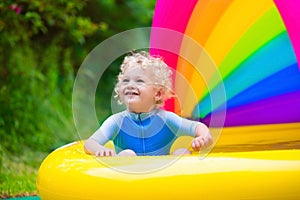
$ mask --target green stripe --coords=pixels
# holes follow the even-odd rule
[[[274,6],[265,13],[260,19],[255,22],[239,40],[234,46],[224,59],[218,68],[218,72],[213,75],[208,84],[208,89],[211,90],[215,88],[219,84],[221,80],[223,80],[233,72],[243,62],[261,48],[282,33],[286,31],[286,29],[279,13],[276,7]],[[205,90],[200,100],[204,98],[208,95],[208,90]],[[222,48],[221,46],[217,48]],[[220,76],[222,77],[220,80]]]

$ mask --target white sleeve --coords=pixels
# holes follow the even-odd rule
[[[114,114],[105,120],[100,127],[90,138],[91,138],[97,141],[100,145],[104,145],[106,143],[110,140],[112,140],[117,133],[120,128],[119,129],[121,122],[121,118],[120,114]]]

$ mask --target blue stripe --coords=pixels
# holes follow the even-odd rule
[[[198,118],[200,117],[203,118],[216,109],[228,101],[238,95],[246,89],[283,69],[292,65],[297,62],[290,40],[286,32],[284,32],[269,42],[261,48],[244,62],[230,75],[223,82],[224,86],[222,87],[221,83],[214,89],[211,91],[210,95],[206,96],[195,108],[193,112],[193,117]],[[226,99],[218,98],[220,92],[224,92],[223,87],[225,88]],[[287,80],[281,80],[284,81],[289,81]],[[267,86],[264,87],[267,89]]]
[[[300,72],[298,68],[298,64],[296,63],[292,65],[254,85],[227,102],[227,109],[236,107],[254,102],[269,98],[288,93],[298,91],[300,90]]]

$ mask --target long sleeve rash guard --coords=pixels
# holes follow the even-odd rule
[[[127,149],[131,149],[138,155],[165,155],[169,154],[172,144],[178,137],[186,135],[194,137],[196,134],[196,128],[199,122],[194,121],[182,118],[175,114],[161,109],[156,109],[150,112],[138,114],[126,111],[114,114],[107,118],[100,127],[91,137],[92,139],[96,140],[99,144],[103,145],[110,140],[112,140],[114,144],[116,152],[118,153],[123,150]]]

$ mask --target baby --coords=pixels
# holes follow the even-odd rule
[[[97,131],[86,141],[84,146],[87,153],[97,156],[113,156],[117,155],[121,156],[148,155],[168,155],[174,141],[179,137],[184,135],[195,137],[192,142],[192,148],[197,151],[212,144],[212,138],[208,128],[202,123],[190,120],[180,117],[174,113],[166,111],[161,108],[166,99],[172,97],[172,80],[171,78],[172,72],[162,59],[151,55],[145,51],[141,51],[127,56],[124,59],[115,89],[116,97],[119,97],[119,102],[126,105],[126,110],[112,115],[106,119]],[[114,142],[115,150],[102,146],[111,139]],[[190,153],[187,149],[179,149],[173,154]]]

